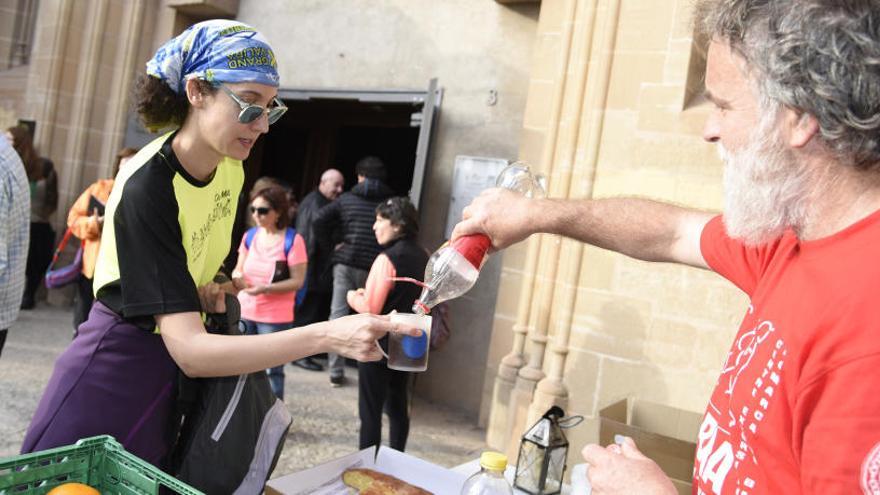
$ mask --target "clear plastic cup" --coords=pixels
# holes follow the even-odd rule
[[[427,370],[432,316],[407,313],[394,313],[390,315],[391,321],[401,323],[421,329],[423,335],[416,337],[395,333],[388,333],[388,345],[387,364],[388,368],[401,371],[420,372]]]

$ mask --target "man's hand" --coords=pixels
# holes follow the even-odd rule
[[[380,360],[383,356],[376,341],[389,332],[394,332],[416,337],[423,333],[420,329],[400,323],[391,322],[389,317],[363,313],[344,317],[326,322],[325,345],[328,351],[343,355],[363,362]]]
[[[471,204],[464,209],[462,214],[463,220],[455,226],[452,235],[452,239],[465,235],[482,233],[488,235],[492,241],[493,248],[499,250],[521,241],[536,231],[532,218],[530,214],[535,207],[535,200],[531,200],[517,193],[504,189],[493,188],[482,192]]]
[[[625,495],[632,494],[655,495],[677,495],[677,490],[663,472],[659,466],[640,452],[631,438],[625,436],[620,445],[612,444],[605,448],[595,444],[588,445],[582,450],[582,454],[589,467],[587,472],[593,495]]]

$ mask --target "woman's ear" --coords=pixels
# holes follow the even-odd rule
[[[191,78],[186,81],[185,88],[187,98],[191,106],[197,108],[203,108],[205,103],[205,93],[202,92],[201,86],[198,80],[194,78]]]

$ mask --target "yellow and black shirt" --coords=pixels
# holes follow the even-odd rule
[[[173,152],[171,144],[174,133],[169,133],[151,142],[129,161],[119,173],[106,207],[105,222],[94,280],[96,298],[122,317],[146,329],[154,329],[154,315],[194,311],[201,311],[197,288],[211,281],[218,271],[229,251],[238,198],[244,179],[241,161],[226,158],[221,161],[212,177],[207,181],[199,181],[186,172]]]

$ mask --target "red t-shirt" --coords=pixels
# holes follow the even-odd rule
[[[835,235],[814,241],[799,242],[792,232],[765,246],[747,247],[726,235],[720,216],[711,220],[702,233],[701,250],[710,267],[750,295],[751,303],[729,353],[708,406],[698,437],[693,493],[698,494],[880,494],[880,210]]]

